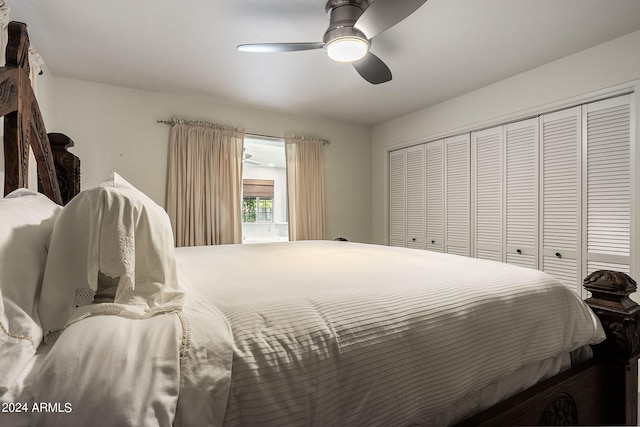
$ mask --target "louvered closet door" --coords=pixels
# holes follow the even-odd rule
[[[470,138],[468,134],[445,139],[445,222],[446,226],[445,239],[445,252],[466,256],[470,256]]]
[[[444,252],[444,140],[439,140],[425,144],[426,159],[426,239],[427,249],[440,252]]]
[[[532,268],[538,268],[537,253],[538,225],[537,205],[538,201],[538,119],[531,119],[505,125],[506,168],[505,175],[506,262]]]
[[[502,247],[503,239],[503,191],[502,184],[503,158],[502,154],[503,146],[503,126],[472,133],[472,139],[474,166],[474,188],[473,195],[475,226],[475,257],[499,261],[503,261],[503,251]]]
[[[584,108],[583,131],[586,135],[586,176],[584,209],[586,213],[586,230],[582,230],[586,237],[586,275],[598,269],[608,269],[629,272],[630,258],[630,216],[631,200],[630,99],[628,95],[586,105]]]
[[[417,249],[426,249],[425,234],[426,223],[425,204],[425,144],[407,148],[406,153],[407,177],[407,234],[406,243],[407,247]]]
[[[406,149],[389,152],[390,190],[390,246],[406,247],[406,213],[407,209],[406,200],[406,190],[407,186],[406,179]]]
[[[540,170],[541,184],[540,211],[542,216],[541,247],[540,269],[555,276],[573,289],[582,296],[580,259],[581,253],[580,225],[581,217],[581,106],[540,117],[541,162]]]

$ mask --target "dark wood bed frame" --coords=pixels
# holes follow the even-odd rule
[[[626,274],[610,271],[598,271],[588,276],[583,283],[592,296],[586,301],[601,320],[607,335],[606,341],[594,347],[594,358],[544,381],[460,423],[465,426],[534,425],[637,425],[638,383],[638,359],[640,352],[640,307],[628,297],[636,290],[636,283]],[[27,186],[28,148],[31,147],[36,158],[40,191],[59,204],[64,204],[80,191],[80,163],[78,158],[66,150],[74,144],[69,138],[61,134],[47,134],[30,84],[28,55],[29,41],[25,24],[14,22],[9,24],[9,42],[6,52],[6,66],[0,69],[0,114],[4,115],[5,194],[17,188]]]
[[[37,101],[31,85],[29,74],[30,68],[28,56],[29,40],[25,23],[11,22],[8,27],[8,43],[5,56],[6,64],[1,70],[0,85],[0,115],[4,116],[4,141],[5,175],[4,194],[28,185],[29,147],[31,147],[36,159],[39,191],[58,204],[65,204],[80,191],[80,160],[66,149],[74,145],[73,141],[65,135],[57,133],[47,134]]]

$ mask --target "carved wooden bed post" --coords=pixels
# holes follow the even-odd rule
[[[31,86],[29,75],[30,69],[28,55],[30,45],[26,24],[12,21],[8,27],[8,42],[6,52],[6,65],[2,69],[2,76],[0,80],[0,115],[4,115],[4,141],[5,179],[4,194],[27,185],[29,147],[33,150],[36,159],[39,190],[60,205],[67,202],[79,191],[79,159],[66,151],[66,147],[73,146],[73,142],[68,138],[62,144],[62,150],[56,148],[52,150],[36,98]],[[66,197],[61,196],[59,181],[68,183]],[[65,166],[56,172],[55,162]],[[75,157],[75,161],[69,160],[69,156]]]
[[[632,278],[623,273],[605,270],[601,270],[593,273],[584,279],[584,287],[593,295],[586,301],[600,319],[606,332],[607,339],[601,344],[594,347],[595,357],[603,359],[609,367],[608,381],[619,386],[609,388],[607,406],[609,413],[608,419],[617,424],[637,425],[638,385],[638,360],[640,353],[640,306],[630,299],[629,295],[636,291],[636,283]],[[624,383],[624,389],[619,385]]]
[[[57,179],[62,199],[64,204],[68,203],[74,196],[80,192],[80,159],[68,151],[69,148],[74,146],[74,142],[67,136],[61,133],[49,133],[48,135],[54,160],[55,167],[57,174]]]

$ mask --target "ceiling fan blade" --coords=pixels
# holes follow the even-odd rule
[[[317,49],[321,49],[325,46],[323,42],[304,42],[300,43],[269,43],[247,44],[242,44],[237,46],[238,51],[258,53],[274,53],[281,52],[300,51]]]
[[[369,39],[370,39],[398,23],[410,15],[428,0],[405,0],[401,1],[393,0],[374,0],[365,10],[353,26],[363,33]]]
[[[385,63],[376,56],[370,52],[369,52],[360,60],[353,62],[352,63],[357,72],[367,81],[373,84],[379,84],[392,80],[392,73]]]

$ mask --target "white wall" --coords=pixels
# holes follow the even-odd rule
[[[75,141],[73,152],[81,158],[82,188],[91,187],[101,182],[114,170],[161,205],[165,204],[167,155],[170,126],[155,122],[176,117],[192,120],[203,120],[229,125],[244,127],[247,132],[281,137],[290,132],[321,137],[332,141],[325,148],[325,190],[327,239],[344,236],[354,241],[369,242],[371,226],[371,196],[369,178],[371,174],[371,131],[368,127],[341,122],[226,105],[203,99],[136,90],[64,78],[54,78],[54,117],[48,130],[65,133]]]
[[[564,58],[464,95],[379,125],[373,128],[372,179],[372,242],[383,244],[388,241],[388,152],[391,148],[411,145],[497,124],[549,110],[571,105],[629,88],[636,90],[635,103],[636,124],[640,122],[640,31],[639,31],[604,44]],[[634,153],[636,164],[640,165],[640,139],[640,131],[631,136],[635,140]],[[640,240],[640,218],[634,217],[635,233],[632,240],[637,245]],[[634,178],[635,194],[640,192],[640,174],[637,167]],[[635,213],[640,211],[639,196],[634,196]]]
[[[42,74],[36,76],[36,88],[35,93],[42,116],[49,133],[53,130],[49,130],[49,126],[52,122],[54,113],[53,112],[54,107],[53,104],[55,96],[54,95],[54,86],[55,78],[45,63],[42,67]]]

